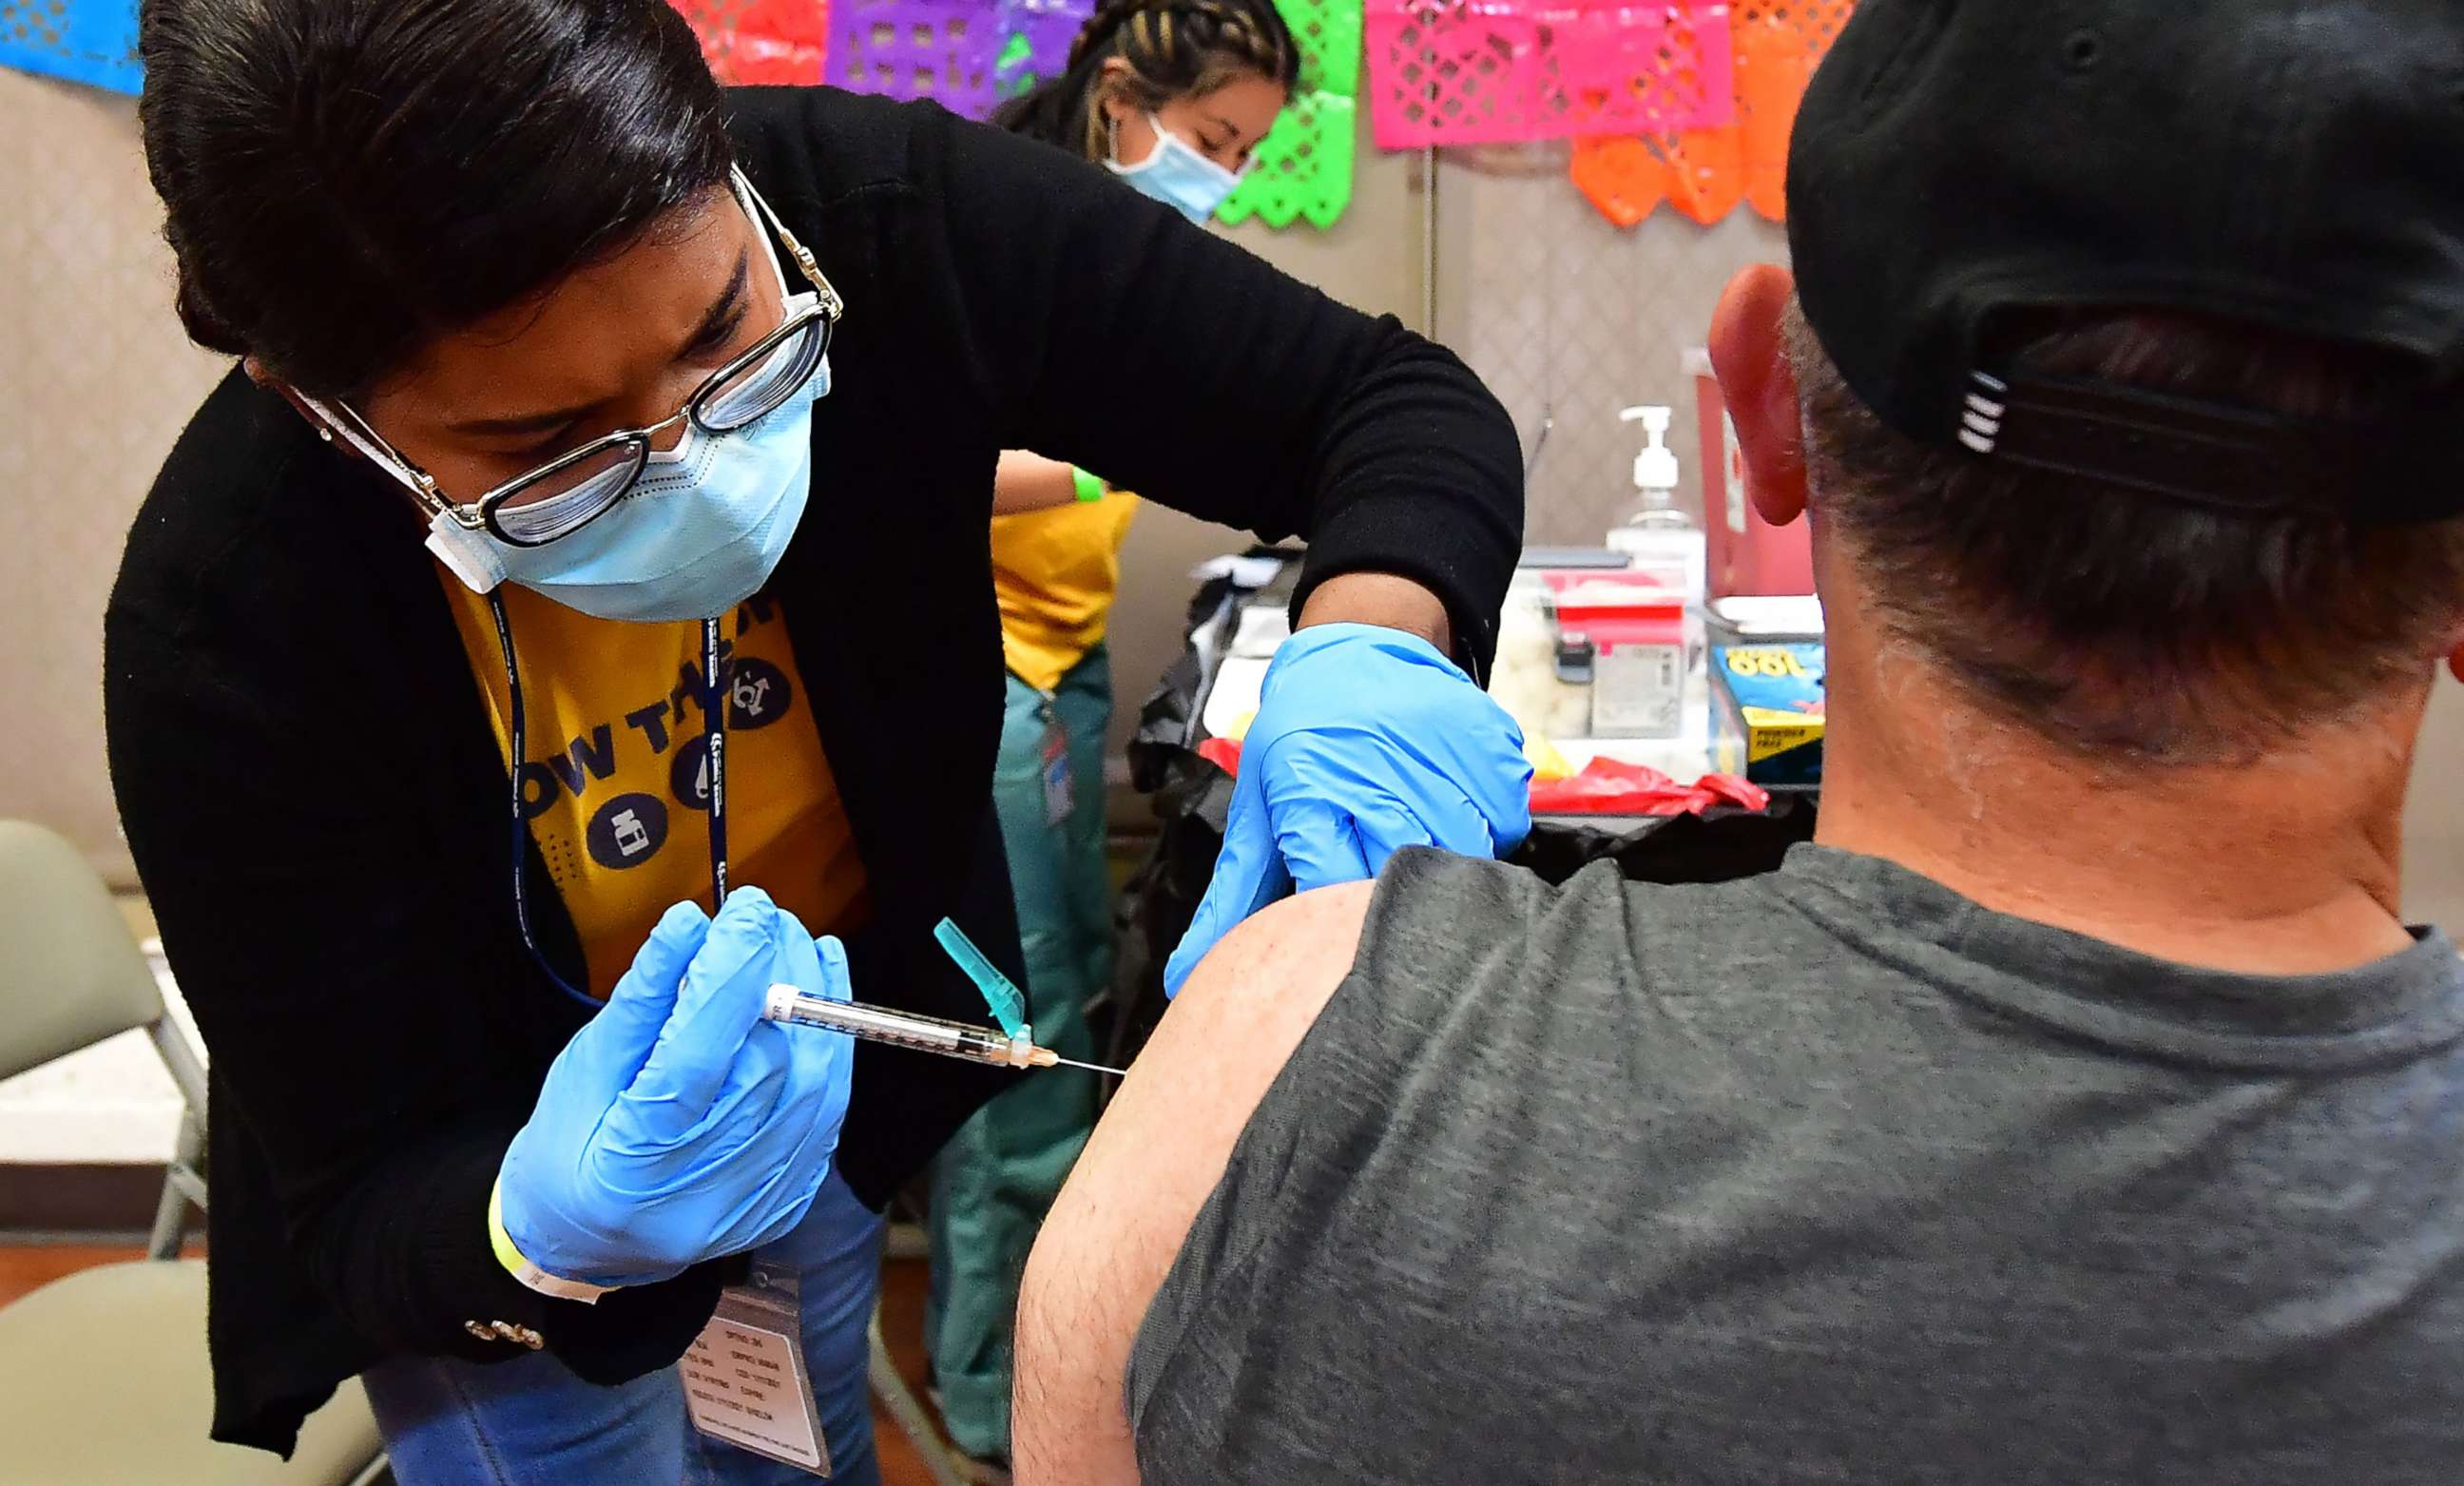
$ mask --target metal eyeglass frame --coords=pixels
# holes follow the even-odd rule
[[[335,422],[337,432],[393,472],[429,517],[442,517],[468,531],[484,531],[515,547],[540,547],[580,531],[626,499],[638,484],[658,434],[687,419],[710,434],[724,434],[746,427],[781,405],[818,371],[827,353],[845,304],[809,250],[793,235],[738,167],[730,166],[731,180],[753,204],[817,294],[816,302],[785,316],[781,324],[703,381],[675,414],[647,427],[611,432],[495,487],[467,504],[446,499],[433,477],[400,453],[346,403],[301,399]],[[511,535],[497,520],[497,513],[525,488],[630,443],[632,471],[614,496],[575,524],[545,538],[526,539]],[[720,427],[703,417],[703,407],[715,391],[767,357],[818,319],[822,340],[804,375],[785,387],[778,400],[755,414]]]

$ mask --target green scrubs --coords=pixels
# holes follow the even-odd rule
[[[945,1146],[934,1168],[930,1226],[932,1271],[925,1332],[944,1418],[955,1445],[977,1458],[1007,1460],[1014,1318],[1022,1271],[1042,1222],[1093,1125],[1098,1104],[1097,1076],[1067,1067],[1038,1071],[980,1109]],[[1104,743],[1111,707],[1109,657],[1100,645],[1065,673],[1049,698],[1010,676],[994,787],[1023,943],[1029,1014],[1037,1043],[1082,1061],[1097,1057],[1083,1008],[1111,982],[1112,955],[1111,892],[1106,857]]]

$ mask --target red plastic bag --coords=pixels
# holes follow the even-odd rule
[[[1210,737],[1198,743],[1197,751],[1199,756],[1230,775],[1238,776],[1242,754],[1242,743],[1237,741],[1217,737]]]
[[[1769,808],[1769,791],[1733,776],[1713,774],[1689,785],[1679,785],[1671,776],[1647,766],[1596,757],[1578,775],[1563,780],[1534,780],[1531,790],[1531,809],[1535,814],[1609,814],[1661,816],[1699,812],[1718,805],[1733,805],[1756,811]]]
[[[1579,774],[1564,780],[1534,780],[1531,786],[1531,810],[1536,814],[1611,814],[1661,816],[1700,812],[1717,805],[1731,805],[1758,812],[1770,807],[1770,792],[1738,777],[1722,774],[1706,775],[1691,785],[1679,785],[1672,777],[1651,767],[1598,757]],[[1209,763],[1237,778],[1243,750],[1241,743],[1221,738],[1208,738],[1198,743],[1197,752]]]

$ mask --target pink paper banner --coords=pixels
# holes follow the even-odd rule
[[[1733,55],[1726,3],[1635,4],[1622,0],[1368,0],[1366,16],[1371,104],[1376,143],[1386,148],[1523,141],[1594,134],[1639,134],[1723,126],[1735,119]]]

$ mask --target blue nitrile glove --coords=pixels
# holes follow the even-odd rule
[[[1219,940],[1254,912],[1288,893],[1374,877],[1396,851],[1417,843],[1481,857],[1511,852],[1529,832],[1529,776],[1520,727],[1462,671],[1423,639],[1397,630],[1365,624],[1328,624],[1300,630],[1279,648],[1264,681],[1258,712],[1243,743],[1239,778],[1214,878],[1164,975],[1167,993],[1175,995],[1199,961]]]
[[[845,952],[835,938],[818,942],[758,888],[733,892],[714,920],[689,901],[669,909],[602,1009],[572,1038],[549,1070],[530,1120],[515,1138],[500,1169],[496,1204],[504,1236],[527,1262],[554,1277],[605,1287],[665,1279],[704,1259],[745,1252],[786,1233],[804,1216],[826,1176],[848,1098],[852,1040],[843,1033],[766,1021],[761,1012],[775,982],[838,1000],[850,996]]]

